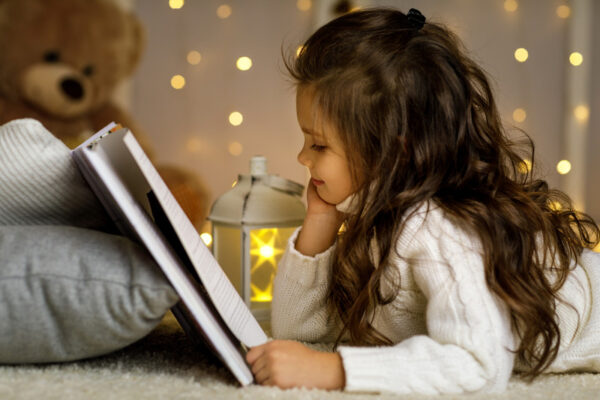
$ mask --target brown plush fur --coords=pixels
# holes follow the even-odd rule
[[[33,118],[38,120],[51,132],[72,149],[93,133],[112,121],[118,122],[132,130],[147,152],[152,156],[151,145],[143,131],[128,114],[111,101],[111,97],[118,84],[133,73],[139,61],[144,45],[144,33],[141,23],[134,15],[123,10],[108,0],[0,0],[0,124],[19,118]],[[198,177],[181,170],[180,176],[185,175],[192,190],[186,191],[186,198],[178,200],[195,206],[186,211],[197,227],[202,224],[206,215],[206,192]],[[183,183],[179,178],[176,183],[180,187]]]

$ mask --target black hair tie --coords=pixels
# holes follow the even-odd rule
[[[408,21],[410,26],[416,30],[420,30],[423,26],[425,23],[426,19],[419,10],[412,8],[411,8],[407,14]]]

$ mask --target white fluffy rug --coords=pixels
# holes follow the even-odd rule
[[[187,338],[169,313],[158,327],[146,338],[123,350],[104,357],[72,363],[28,366],[0,366],[0,399],[58,399],[62,400],[101,399],[293,399],[305,400],[320,399],[356,400],[369,399],[424,399],[432,397],[416,396],[401,396],[390,394],[356,394],[310,390],[286,390],[256,386],[240,388],[226,370],[212,356],[197,350]],[[543,376],[530,385],[513,377],[507,391],[500,395],[489,395],[439,396],[434,398],[439,400],[456,399],[480,400],[507,399],[559,399],[563,400],[600,399],[600,374],[567,374]]]

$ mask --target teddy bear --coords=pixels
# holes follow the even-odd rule
[[[70,148],[77,146],[92,134],[112,121],[118,122],[131,130],[152,160],[154,155],[151,142],[133,118],[112,100],[116,88],[122,80],[132,75],[142,55],[144,44],[144,32],[142,24],[135,15],[126,11],[110,0],[0,0],[0,124],[19,118],[32,118],[39,121]],[[178,166],[159,166],[158,169],[196,228],[200,228],[206,218],[208,193],[200,178],[193,173]]]

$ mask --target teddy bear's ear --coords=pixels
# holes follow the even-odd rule
[[[129,16],[130,24],[129,23],[132,43],[131,51],[130,55],[129,72],[131,73],[135,68],[138,64],[145,48],[145,43],[146,39],[145,30],[140,20],[134,15],[130,14]],[[0,0],[1,4],[2,0]]]

